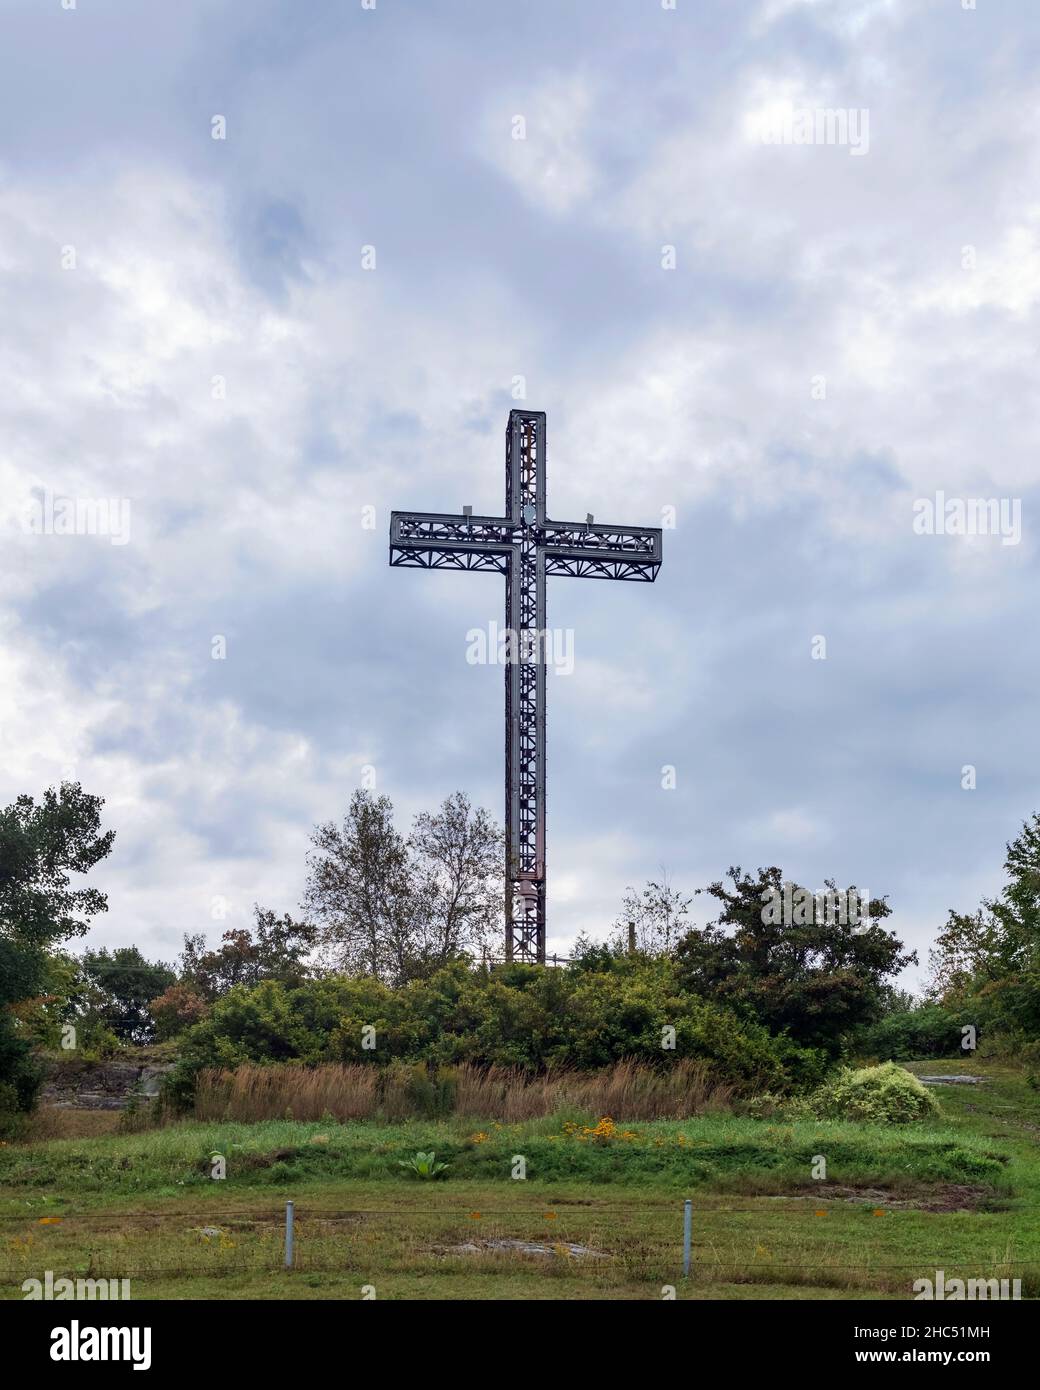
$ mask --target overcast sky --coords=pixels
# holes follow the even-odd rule
[[[0,738],[2,802],[73,776],[105,800],[116,848],[94,876],[111,906],[87,940],[174,958],[183,934],[247,924],[253,903],[297,912],[312,824],[341,815],[368,765],[403,824],[459,787],[502,817],[502,668],[468,664],[466,632],[504,619],[500,577],[390,570],[386,535],[390,509],[502,511],[504,424],[513,405],[547,411],[549,514],[655,526],[674,515],[656,585],[549,580],[549,623],[574,632],[574,673],[549,675],[549,950],[608,931],[625,889],[662,871],[689,892],[737,865],[773,864],[814,889],[828,876],[890,896],[893,927],[923,952],[947,913],[1000,888],[1004,844],[1040,805],[1036,551],[1040,7],[1028,0],[803,0],[381,0],[176,0],[0,0]],[[915,501],[945,497],[1020,500],[1020,536],[916,534]],[[39,534],[47,498],[127,501],[130,534]],[[796,144],[802,115],[836,111],[825,139]]]

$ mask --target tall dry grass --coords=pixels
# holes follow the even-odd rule
[[[733,1094],[731,1087],[710,1082],[706,1067],[692,1060],[679,1060],[665,1073],[632,1061],[623,1061],[599,1071],[555,1070],[533,1078],[513,1069],[460,1067],[455,1108],[456,1114],[516,1121],[549,1115],[566,1108],[627,1120],[678,1118],[728,1108]]]
[[[307,1068],[281,1064],[265,1066],[245,1063],[234,1070],[205,1069],[198,1074],[195,1093],[195,1117],[200,1120],[230,1119],[248,1122],[283,1118],[288,1111],[297,1120],[317,1120],[329,1113],[339,1120],[369,1118],[378,1112],[379,1073],[377,1067],[358,1064],[330,1065]]]
[[[18,1142],[30,1143],[60,1139],[95,1138],[119,1132],[122,1121],[122,1112],[118,1110],[94,1110],[71,1107],[42,1106],[27,1117],[24,1128],[18,1135]]]
[[[516,1068],[461,1065],[429,1071],[423,1066],[398,1063],[383,1067],[361,1064],[324,1065],[311,1068],[288,1065],[243,1065],[233,1070],[203,1069],[196,1083],[194,1116],[199,1120],[231,1120],[248,1122],[289,1117],[298,1120],[398,1119],[449,1114],[507,1122],[535,1119],[567,1109],[626,1121],[677,1118],[729,1108],[733,1088],[710,1081],[706,1068],[696,1061],[679,1060],[665,1073],[629,1060],[595,1072],[558,1069],[534,1077]]]

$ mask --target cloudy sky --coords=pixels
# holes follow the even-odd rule
[[[923,948],[947,914],[1000,887],[1004,843],[1040,804],[1037,620],[1037,349],[1040,312],[1040,9],[1026,0],[675,0],[368,0],[0,0],[0,794],[5,802],[72,776],[104,798],[116,849],[95,876],[111,906],[88,940],[173,958],[184,934],[246,924],[253,902],[296,912],[312,824],[340,816],[367,765],[406,823],[459,786],[502,816],[502,668],[466,663],[467,631],[503,619],[501,578],[388,569],[390,509],[501,511],[504,426],[512,405],[547,411],[550,515],[655,525],[674,514],[656,586],[550,580],[549,623],[574,632],[574,674],[549,674],[549,946],[607,932],[625,889],[661,872],[689,891],[740,865],[775,864],[813,888],[831,876],[888,896],[904,938]],[[1020,536],[917,534],[915,501],[949,498],[1020,501]],[[130,534],[46,534],[47,501],[119,499]],[[837,112],[818,141],[814,112]]]

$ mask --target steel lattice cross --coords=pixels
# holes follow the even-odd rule
[[[506,516],[500,517],[394,511],[390,523],[390,566],[492,571],[506,578],[505,629],[516,636],[509,648],[505,673],[506,859],[505,921],[507,958],[544,963],[546,938],[545,752],[546,748],[546,576],[556,575],[654,582],[662,561],[662,529],[637,527],[550,521],[545,512],[546,418],[544,412],[512,410],[506,430]]]

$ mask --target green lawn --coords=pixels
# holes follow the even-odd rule
[[[143,1133],[9,1146],[0,1149],[0,1297],[20,1298],[22,1279],[41,1276],[128,1277],[136,1298],[359,1298],[372,1285],[378,1298],[485,1299],[661,1298],[663,1286],[676,1285],[678,1298],[908,1298],[915,1277],[1021,1277],[1026,1298],[1040,1293],[1040,1099],[1015,1069],[960,1060],[911,1069],[973,1071],[988,1077],[985,1086],[940,1089],[945,1114],[939,1123],[905,1130],[836,1123],[781,1123],[723,1116],[617,1126],[605,1139],[580,1134],[596,1117],[559,1117],[503,1128],[491,1122],[185,1124]],[[559,1249],[572,1242],[600,1252],[603,1258],[487,1252],[484,1241],[529,1239]],[[428,1183],[407,1176],[396,1161],[422,1148],[451,1164],[445,1179]],[[694,1199],[694,1272],[688,1284],[681,1280],[682,1198]],[[291,1196],[297,1209],[296,1267],[282,1269],[284,1202]],[[212,1150],[225,1155],[228,1178],[215,1182],[209,1175]],[[826,1182],[810,1176],[817,1154],[827,1159]],[[526,1180],[510,1176],[517,1155],[526,1161]],[[451,1249],[475,1242],[482,1254]]]

